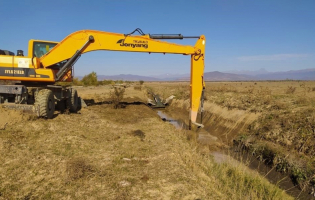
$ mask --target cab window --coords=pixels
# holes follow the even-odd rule
[[[58,44],[54,43],[40,42],[39,42],[34,42],[33,51],[33,55],[38,58],[42,57],[44,55],[48,52],[55,46]]]

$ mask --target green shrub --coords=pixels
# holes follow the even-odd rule
[[[82,80],[80,81],[82,82],[84,86],[96,86],[98,85],[97,76],[96,72],[93,72],[89,74],[84,76]]]
[[[104,80],[102,81],[98,81],[98,85],[110,85],[114,84],[114,81],[112,80]]]
[[[115,109],[120,108],[121,108],[121,107],[120,103],[123,98],[125,91],[125,89],[120,87],[114,87],[114,91],[111,91],[110,93],[110,97]]]
[[[84,84],[77,78],[73,78],[73,80],[72,84],[76,86],[81,86]]]

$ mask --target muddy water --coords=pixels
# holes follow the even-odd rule
[[[176,120],[172,118],[167,114],[166,113],[165,111],[159,110],[158,109],[157,113],[163,121],[169,122],[169,123],[173,125],[178,129],[186,129],[187,127],[187,126],[184,122],[184,121],[178,119]]]
[[[297,199],[315,199],[314,195],[309,192],[303,192],[296,186],[292,182],[289,176],[281,173],[277,172],[275,168],[272,168],[266,165],[262,162],[258,160],[252,155],[246,152],[240,151],[234,147],[231,147],[226,150],[216,151],[210,153],[214,156],[214,161],[220,164],[221,163],[227,162],[233,165],[237,165],[241,162],[247,166],[248,166],[249,170],[253,170],[259,172],[262,176],[266,178],[273,184],[278,186],[289,194]],[[163,121],[170,123],[178,129],[187,129],[188,127],[184,122],[184,120],[169,116],[174,116],[174,114],[167,113],[165,110],[158,110],[157,113]],[[203,145],[214,145],[218,140],[218,138],[212,135],[205,130],[201,130],[203,131],[198,132],[198,142]]]

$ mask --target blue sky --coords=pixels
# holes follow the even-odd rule
[[[128,33],[139,27],[146,33],[180,33],[187,36],[204,34],[207,40],[206,45],[205,71],[256,70],[263,68],[269,71],[284,71],[311,68],[315,68],[315,0],[201,0],[197,1],[179,0],[118,0],[114,1],[104,0],[48,0],[0,0],[0,11],[1,15],[0,28],[0,49],[15,51],[21,49],[27,52],[28,39],[38,39],[56,41],[60,41],[69,34],[78,30],[87,29],[99,30],[118,33]],[[84,75],[94,71],[101,75],[130,74],[143,75],[166,74],[185,74],[190,72],[190,56],[119,52],[99,51],[84,54],[76,64],[75,75]],[[195,39],[188,39],[183,41],[177,40],[171,42],[194,45]]]

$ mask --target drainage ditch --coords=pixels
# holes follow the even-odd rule
[[[226,143],[223,144],[224,148],[210,152],[209,152],[213,157],[215,162],[219,164],[222,163],[227,162],[231,164],[239,164],[240,161],[247,166],[249,170],[253,170],[258,172],[262,176],[269,180],[273,184],[278,186],[289,194],[297,199],[315,199],[314,195],[314,191],[303,191],[296,185],[294,185],[290,177],[287,175],[276,171],[276,169],[267,165],[263,162],[258,160],[255,156],[249,153],[230,143],[226,142],[227,140],[222,139],[215,136],[211,134],[212,127],[207,126],[202,130],[198,132],[198,136],[197,140],[200,145],[214,145],[221,142]],[[187,129],[188,127],[184,120],[177,116],[175,117],[173,113],[169,113],[165,110],[158,110],[157,113],[160,118],[164,121],[170,123],[178,129]]]

